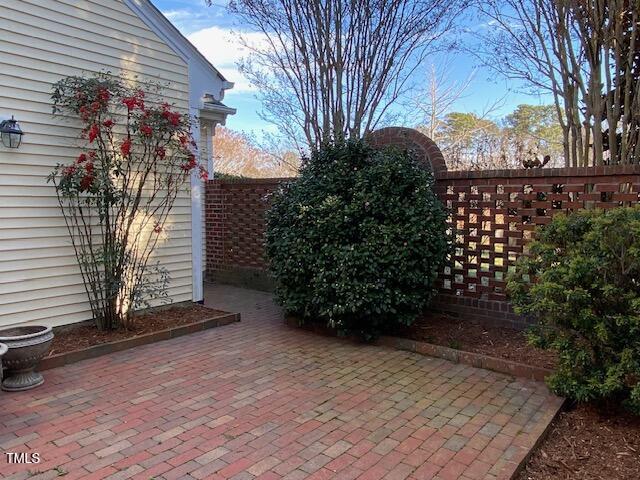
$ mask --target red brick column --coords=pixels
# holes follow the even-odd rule
[[[223,269],[225,265],[223,244],[226,224],[226,220],[224,199],[224,185],[218,181],[207,181],[205,188],[205,238],[206,260],[206,271],[208,275]]]

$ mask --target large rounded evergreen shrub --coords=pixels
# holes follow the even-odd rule
[[[580,401],[621,401],[631,410],[640,414],[640,207],[630,208],[617,208],[606,211],[590,211],[556,216],[550,224],[538,231],[536,240],[530,244],[530,256],[521,258],[508,282],[508,290],[518,313],[533,315],[542,322],[541,327],[531,333],[530,340],[538,346],[555,349],[560,356],[557,371],[546,380],[556,393]]]
[[[305,159],[299,177],[274,193],[270,210],[267,215],[266,249],[271,271],[277,282],[277,297],[286,310],[304,319],[323,320],[343,333],[357,333],[366,338],[372,338],[393,323],[410,324],[424,308],[434,293],[434,282],[443,265],[450,244],[446,229],[446,212],[432,190],[433,177],[409,155],[396,149],[377,151],[362,141],[351,140],[328,144]]]

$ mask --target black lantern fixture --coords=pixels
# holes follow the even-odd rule
[[[23,133],[17,121],[13,117],[9,120],[5,120],[0,122],[0,137],[3,145],[8,148],[18,148],[20,145]]]

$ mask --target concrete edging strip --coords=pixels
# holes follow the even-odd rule
[[[421,354],[444,359],[457,363],[460,363],[490,370],[518,377],[539,381],[544,381],[545,377],[552,373],[552,370],[528,365],[508,360],[472,352],[458,350],[447,347],[409,339],[389,336],[382,336],[376,344],[386,346]]]

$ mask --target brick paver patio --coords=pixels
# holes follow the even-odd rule
[[[228,287],[208,287],[207,301],[215,307],[241,312],[243,322],[46,371],[46,385],[31,392],[8,394],[0,392],[0,452],[39,452],[43,462],[32,465],[9,465],[4,454],[0,460],[0,478],[53,478],[67,471],[63,478],[210,479],[377,479],[462,479],[509,478],[553,417],[561,403],[541,384],[388,348],[355,344],[286,327],[269,294]]]

